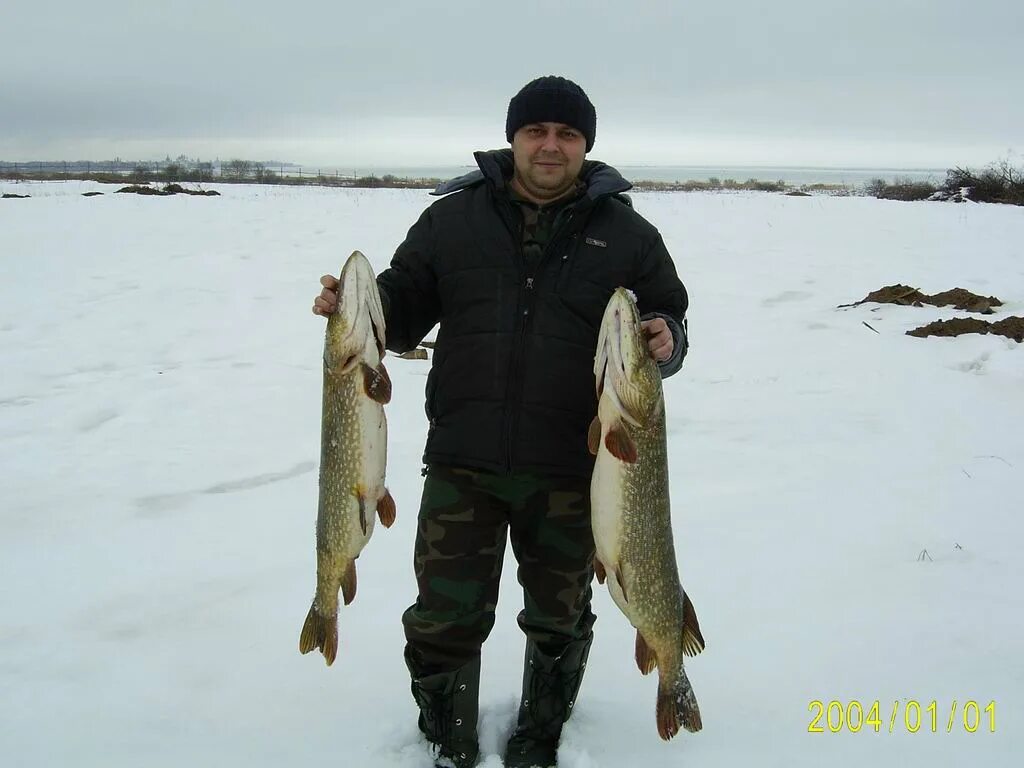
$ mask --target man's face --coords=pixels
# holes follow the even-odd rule
[[[515,164],[515,187],[535,202],[541,203],[556,199],[572,188],[580,172],[586,151],[586,139],[580,131],[565,124],[550,122],[526,124],[513,134],[512,147]]]

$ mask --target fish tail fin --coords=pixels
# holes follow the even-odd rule
[[[705,642],[701,632],[694,607],[688,596],[684,592],[684,603],[682,644],[683,654],[693,657],[705,649]]]
[[[341,588],[345,605],[348,605],[355,599],[357,586],[357,578],[355,560],[351,560],[342,579],[341,584]]]
[[[595,575],[599,584],[604,584],[606,580],[607,575],[605,567],[601,561],[596,558],[595,557],[594,562]]]
[[[666,689],[659,685],[656,709],[656,716],[659,735],[663,740],[669,740],[675,736],[681,727],[690,732],[696,732],[702,730],[702,720],[696,699],[685,672],[680,668],[680,675],[674,686]]]
[[[657,657],[653,650],[646,642],[639,630],[636,631],[635,651],[635,658],[638,668],[643,675],[647,675],[657,667]]]
[[[338,644],[337,633],[337,616],[325,616],[319,613],[314,603],[310,609],[305,620],[300,636],[299,647],[300,653],[305,654],[317,648],[321,649],[327,665],[330,666],[336,658]]]
[[[389,490],[385,489],[384,494],[378,501],[376,511],[381,522],[386,528],[390,528],[396,520],[396,504]]]

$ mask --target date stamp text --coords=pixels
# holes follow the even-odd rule
[[[962,702],[955,699],[947,704],[934,700],[923,702],[912,699],[887,702],[876,700],[862,703],[856,699],[848,702],[812,700],[809,704],[810,719],[808,733],[829,733],[870,731],[874,733],[904,731],[909,733],[926,732],[932,733],[961,731],[969,733],[983,732],[996,733],[996,702],[980,703],[973,699]]]

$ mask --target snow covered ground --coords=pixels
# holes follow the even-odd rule
[[[341,615],[339,660],[328,670],[319,655],[299,656],[296,641],[312,595],[323,322],[308,310],[321,273],[336,271],[356,247],[380,269],[430,198],[422,191],[222,186],[220,198],[119,196],[97,183],[0,183],[0,192],[29,193],[32,199],[0,201],[0,762],[10,766],[426,766],[402,657],[401,611],[413,600],[412,548],[425,426],[421,398],[428,363],[392,359],[390,479],[399,522],[377,532],[359,562],[359,597]],[[914,339],[905,330],[960,313],[945,309],[866,305],[836,309],[896,281],[933,293],[959,286],[1008,302],[995,318],[1024,313],[1024,208],[747,194],[636,194],[636,207],[660,227],[690,292],[692,349],[681,373],[667,382],[675,532],[683,582],[697,607],[708,650],[687,664],[706,727],[662,744],[654,723],[655,679],[640,676],[633,663],[633,633],[602,587],[596,589],[597,635],[581,696],[561,749],[561,766],[1010,766],[1024,748],[1024,504],[1024,347],[999,336]],[[521,597],[508,561],[496,627],[484,648],[481,729],[485,768],[496,768],[517,700],[523,641],[514,621]],[[881,730],[811,733],[813,700],[880,704]],[[962,710],[968,700],[995,705],[995,733],[984,710],[977,733],[965,732]],[[922,727],[909,733],[903,707],[920,701]]]

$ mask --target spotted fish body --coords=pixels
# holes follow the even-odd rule
[[[599,581],[606,582],[613,600],[637,631],[635,657],[642,674],[658,669],[659,675],[656,716],[659,735],[667,741],[682,727],[697,732],[702,726],[698,705],[684,668],[683,657],[697,654],[705,647],[693,607],[680,584],[671,528],[665,411],[660,373],[648,350],[635,301],[628,291],[620,287],[610,299],[602,322],[595,361],[595,374],[599,399],[597,416],[590,428],[589,445],[596,458],[591,490],[592,522],[596,548],[595,568]]]
[[[300,635],[300,651],[305,654],[319,647],[328,665],[332,664],[337,654],[337,624],[340,590],[347,606],[356,595],[356,560],[371,537],[377,516],[387,528],[395,519],[395,504],[385,485],[387,426],[383,405],[390,401],[391,384],[382,362],[385,340],[385,323],[373,269],[363,254],[356,250],[347,260],[340,277],[338,310],[328,318],[323,359],[323,392],[318,514],[316,531],[317,575],[316,593]]]

